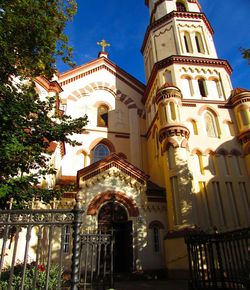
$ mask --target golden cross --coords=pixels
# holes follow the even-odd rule
[[[97,45],[100,45],[102,48],[102,52],[105,52],[105,48],[108,47],[112,46],[110,44],[105,41],[107,40],[102,40],[101,42],[97,42]]]

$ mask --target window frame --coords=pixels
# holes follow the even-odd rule
[[[206,80],[203,78],[198,78],[197,80],[198,84],[199,92],[202,98],[206,98],[208,95],[207,87],[206,84]]]
[[[217,122],[216,117],[211,111],[207,110],[204,113],[203,119],[204,121],[205,129],[207,136],[208,137],[215,138],[219,138],[219,130]],[[211,123],[213,128],[214,134],[209,134],[209,131],[212,131],[210,130],[208,130],[207,122],[206,120],[206,116],[210,116]]]
[[[187,8],[185,4],[181,1],[176,1],[176,11],[181,12],[187,12]]]
[[[92,164],[101,160],[105,158],[110,155],[111,152],[108,146],[102,143],[97,144],[94,148],[93,148],[91,156],[91,162]],[[108,153],[109,154],[105,154],[101,155],[101,154],[96,156],[95,154],[99,147],[101,147],[102,145],[103,149],[106,149]]]
[[[205,50],[203,41],[202,36],[200,32],[195,32],[195,35],[194,35],[196,47],[198,53],[205,54]]]
[[[193,48],[191,39],[190,34],[188,31],[184,31],[183,34],[183,38],[185,50],[186,53],[188,53],[192,54],[193,52]]]
[[[105,104],[100,104],[97,109],[97,127],[99,127],[108,128],[109,124],[109,107]],[[103,117],[103,115],[107,115],[107,119],[105,120]],[[101,109],[104,109],[105,111],[103,114],[101,111]]]

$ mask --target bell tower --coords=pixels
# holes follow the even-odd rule
[[[233,90],[230,78],[232,70],[228,62],[218,57],[213,38],[213,29],[197,0],[144,0],[149,10],[150,19],[141,49],[144,59],[146,79],[146,87],[143,99],[146,111],[148,172],[153,181],[166,189],[168,233],[165,238],[166,262],[169,272],[181,269],[185,263],[173,262],[178,261],[180,256],[185,257],[186,249],[184,237],[188,230],[200,228],[205,231],[212,231],[216,228],[221,231],[228,231],[244,225],[249,218],[249,209],[246,205],[249,198],[250,130],[249,100],[250,92],[244,89],[237,89]]]
[[[196,0],[163,0],[159,1],[151,0],[144,1],[149,8],[150,20],[144,39],[141,51],[144,57],[145,70],[147,82],[147,93],[145,97],[148,99],[150,89],[157,83],[156,86],[160,87],[166,83],[171,83],[181,89],[183,94],[184,99],[194,98],[197,99],[209,99],[224,100],[229,96],[232,89],[230,78],[231,68],[227,61],[218,58],[213,39],[213,30],[198,1]]]
[[[149,164],[149,174],[153,181],[165,187],[167,192],[168,227],[170,231],[178,231],[195,226],[205,229],[211,229],[216,225],[224,229],[227,225],[223,219],[223,215],[237,225],[237,217],[232,217],[232,209],[223,207],[224,200],[214,202],[213,192],[217,191],[218,197],[227,195],[231,185],[235,187],[241,182],[236,177],[233,185],[228,177],[237,176],[237,172],[233,173],[235,169],[226,170],[227,164],[231,164],[232,156],[235,160],[244,153],[249,154],[249,118],[248,109],[249,91],[233,91],[230,77],[232,70],[228,62],[218,57],[213,38],[214,31],[209,21],[203,12],[198,0],[144,0],[149,10],[150,18],[141,49],[144,59],[146,79],[146,88],[143,100],[146,112]],[[227,160],[223,166],[219,159]],[[235,142],[235,135],[240,142]],[[160,155],[154,148],[159,148]],[[162,173],[158,168],[164,169]]]

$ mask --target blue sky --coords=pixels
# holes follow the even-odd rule
[[[68,24],[66,31],[70,40],[70,44],[74,49],[74,61],[79,65],[96,58],[100,49],[95,43],[105,38],[112,46],[108,49],[110,59],[119,66],[135,77],[144,82],[144,73],[143,58],[140,51],[145,31],[149,21],[149,15],[147,7],[144,4],[144,0],[108,0],[104,1],[96,0],[78,0],[78,11],[73,22]],[[239,49],[241,47],[250,48],[250,0],[200,0],[203,11],[207,16],[215,31],[214,38],[219,58],[228,60],[233,69],[232,79],[234,87],[242,87],[250,89],[250,66],[246,60],[242,59]],[[58,68],[60,72],[67,70],[68,68],[62,64],[58,64]]]

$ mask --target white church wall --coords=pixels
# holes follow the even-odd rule
[[[170,40],[172,40],[175,37],[174,32],[175,34],[174,29],[172,25],[168,25],[168,26],[162,28],[158,30],[154,34],[154,43],[157,59],[157,61],[159,61],[163,59],[172,55],[176,55],[177,53],[176,47],[174,42]]]
[[[67,103],[65,112],[73,117],[79,117],[87,114],[89,122],[85,128],[89,132],[82,137],[76,134],[77,141],[84,141],[84,145],[82,149],[90,153],[91,148],[87,148],[98,138],[108,138],[114,145],[117,153],[122,152],[127,156],[128,160],[138,167],[142,167],[141,160],[141,144],[140,135],[145,133],[145,127],[141,127],[138,114],[138,109],[144,110],[141,101],[142,96],[137,90],[135,85],[130,86],[131,80],[125,81],[123,75],[121,80],[118,74],[118,77],[104,69],[102,69],[90,74],[86,75],[83,79],[79,79],[63,86],[64,91],[61,98]],[[108,128],[97,127],[97,109],[100,104],[106,104],[109,108],[109,124]],[[64,163],[69,168],[61,170],[65,173],[76,171],[79,166],[72,165],[72,161],[65,161],[73,158],[69,148],[68,147],[66,151],[68,155],[65,159]],[[63,75],[60,81],[63,82],[66,78],[78,76],[84,69],[83,67],[69,75]],[[120,136],[121,133],[127,135]],[[125,137],[122,142],[121,137]],[[99,59],[100,63],[104,60]],[[136,143],[137,146],[131,145]],[[134,127],[138,124],[137,128]],[[87,67],[86,69],[91,69]]]
[[[147,235],[147,241],[146,245],[139,250],[139,258],[142,262],[142,270],[148,270],[163,269],[165,264],[164,243],[164,237],[167,231],[166,216],[166,208],[165,204],[153,202],[149,202],[147,207],[145,211],[146,220],[145,220]],[[156,221],[159,222],[163,225],[164,229],[159,229],[159,249],[155,249],[155,239],[153,229],[149,227],[151,223]]]

